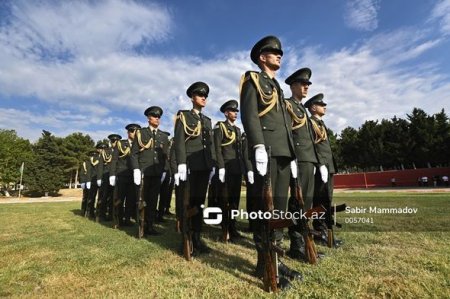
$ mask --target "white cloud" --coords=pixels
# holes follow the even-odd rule
[[[375,30],[378,26],[378,21],[377,17],[379,8],[379,0],[348,0],[346,4],[346,9],[344,19],[347,25],[351,28],[362,31],[371,31]]]
[[[448,0],[440,0],[434,7],[432,11],[430,16],[431,20],[435,20],[439,22],[441,32],[445,34],[445,35],[449,35],[450,33],[450,1]]]
[[[438,112],[444,107],[448,113],[450,109],[448,98],[450,87],[449,78],[441,74],[438,66],[430,64],[416,64],[412,67],[408,66],[407,62],[433,47],[439,45],[439,40],[427,40],[425,35],[411,38],[417,32],[412,29],[377,35],[357,47],[344,48],[333,53],[323,52],[316,48],[306,48],[301,55],[293,51],[286,54],[294,57],[291,61],[308,61],[307,65],[297,65],[290,63],[287,68],[290,73],[303,66],[309,66],[313,69],[312,83],[308,98],[320,92],[325,93],[325,100],[328,104],[327,122],[335,132],[339,132],[346,126],[358,127],[366,120],[373,120],[385,118],[391,118],[395,115],[402,117],[411,112],[414,107],[419,107],[431,114]]]

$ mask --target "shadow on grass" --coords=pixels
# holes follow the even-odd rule
[[[232,254],[228,254],[215,248],[211,248],[211,253],[206,255],[201,255],[195,258],[211,267],[228,273],[239,279],[246,281],[251,284],[255,282],[247,277],[252,275],[256,266],[248,260]],[[141,241],[146,241],[151,242],[178,255],[182,258],[182,241],[181,234],[175,231],[176,223],[175,216],[165,216],[164,222],[155,224],[155,229],[162,234],[155,236],[145,236]],[[222,232],[221,227],[217,226],[203,225],[202,237],[210,242],[219,242]],[[124,232],[129,236],[137,239],[138,228],[136,223],[132,221],[133,226],[122,226],[116,229]],[[238,240],[233,245],[243,246],[249,249],[254,249],[254,245],[250,235],[246,234]],[[113,221],[100,221],[98,224],[113,230]],[[70,211],[75,215],[84,218],[81,209],[74,209]],[[244,230],[245,224],[238,222],[238,229]],[[85,219],[95,222],[95,219],[89,218]],[[222,246],[228,246],[222,243]],[[237,267],[232,266],[237,265]]]

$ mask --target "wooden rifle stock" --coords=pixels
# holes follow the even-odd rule
[[[181,189],[180,193],[182,197],[183,208],[182,211],[182,220],[181,227],[183,239],[183,255],[187,261],[191,261],[192,259],[193,248],[191,226],[191,217],[198,213],[198,209],[195,207],[190,209],[190,189],[189,174],[188,174],[185,182],[181,181],[179,186]]]
[[[141,184],[138,186],[136,186],[137,194],[137,206],[136,204],[137,212],[136,216],[138,227],[138,237],[139,239],[143,238],[144,234],[145,211],[146,204],[144,196],[144,174],[142,174],[141,177]]]

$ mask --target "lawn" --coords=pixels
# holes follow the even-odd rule
[[[251,275],[257,260],[250,234],[245,232],[245,238],[237,244],[224,244],[217,241],[221,234],[219,227],[205,226],[206,242],[214,249],[211,254],[197,258],[192,262],[187,262],[179,255],[180,237],[174,230],[174,218],[168,218],[166,222],[158,228],[164,235],[139,240],[135,238],[136,227],[114,230],[109,222],[99,224],[79,216],[79,202],[62,202],[56,203],[0,204],[0,297],[120,297],[195,298],[199,297],[246,298],[274,297],[262,290],[262,282]],[[335,196],[335,203],[346,202],[350,207],[417,208],[417,214],[400,215],[367,213],[363,214],[340,213],[338,219],[344,226],[335,233],[346,242],[341,249],[318,248],[327,255],[319,264],[314,266],[288,259],[284,260],[287,264],[303,273],[305,277],[304,282],[296,282],[291,290],[281,293],[282,297],[344,298],[450,298],[450,223],[450,195],[446,193],[421,194],[413,193],[340,193]],[[348,218],[373,218],[373,223],[346,223]],[[239,227],[246,228],[246,221],[241,221]],[[284,246],[289,247],[286,239]]]

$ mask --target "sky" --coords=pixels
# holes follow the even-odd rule
[[[450,109],[450,0],[341,0],[308,1],[304,0],[257,1],[213,0],[184,1],[180,0],[153,1],[133,0],[74,1],[18,0],[1,0],[0,5],[0,129],[14,129],[20,137],[36,141],[45,129],[62,138],[74,132],[89,134],[96,142],[115,132],[126,137],[125,126],[130,123],[148,124],[143,110],[152,105],[162,106],[161,129],[172,133],[175,113],[179,110],[192,108],[185,91],[193,82],[204,81],[211,87],[205,112],[214,122],[225,119],[218,109],[226,100],[239,98],[238,88],[241,75],[248,70],[258,70],[249,57],[251,47],[264,36],[275,35],[280,38],[284,52],[281,69],[276,74],[287,98],[292,94],[283,80],[299,68],[311,67],[312,75],[308,98],[323,92],[328,106],[325,122],[336,133],[349,126],[358,128],[367,120],[379,120],[396,116],[404,118],[415,106],[431,114]]]

